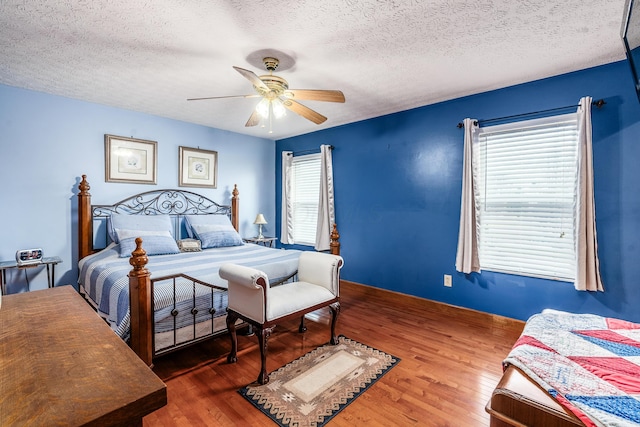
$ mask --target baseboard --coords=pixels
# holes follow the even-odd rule
[[[513,327],[522,329],[525,323],[524,321],[503,316],[441,302],[403,293],[345,280],[341,279],[341,292],[358,294],[367,298],[379,298],[387,302],[400,301],[405,304],[423,309],[450,315],[455,315],[464,312],[465,316],[480,318],[485,318],[488,322],[494,326]]]

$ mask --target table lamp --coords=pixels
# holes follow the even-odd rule
[[[255,225],[256,223],[259,227],[259,232],[257,238],[259,239],[263,239],[264,237],[262,233],[262,226],[267,223],[266,219],[264,218],[263,214],[259,213],[256,218],[254,222]]]

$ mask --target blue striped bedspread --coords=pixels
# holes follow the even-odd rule
[[[209,284],[227,289],[227,282],[219,277],[218,272],[220,266],[225,263],[233,263],[252,267],[264,271],[273,283],[296,272],[301,251],[276,249],[253,244],[245,244],[240,246],[206,249],[200,252],[187,252],[178,254],[149,256],[149,261],[146,267],[151,273],[151,280],[182,273]],[[83,258],[79,263],[79,284],[86,296],[92,303],[100,315],[106,319],[114,331],[124,338],[129,334],[129,301],[128,274],[132,269],[128,258],[119,258],[119,246],[113,243],[98,253]],[[161,323],[163,317],[170,313],[173,302],[173,290],[163,284],[154,288],[154,305],[156,324]],[[193,298],[192,281],[184,280],[186,287],[176,293],[186,302]],[[218,301],[217,305],[225,305],[216,309],[223,315],[226,308],[226,292],[224,292],[224,300]],[[199,294],[204,299],[211,299],[208,290],[201,287]]]

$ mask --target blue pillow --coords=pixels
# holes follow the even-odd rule
[[[200,241],[203,249],[209,248],[226,247],[244,245],[242,239],[235,229],[229,224],[227,225],[206,224],[200,225],[195,225],[193,228],[195,235]]]
[[[126,230],[155,231],[168,231],[171,235],[173,228],[172,221],[170,215],[135,215],[113,214],[108,218],[107,225],[107,231],[112,241],[119,244],[118,236],[116,232],[117,229]]]
[[[116,229],[116,233],[119,241],[119,250],[121,258],[130,257],[132,252],[136,249],[136,244],[135,239],[140,236],[143,240],[143,248],[148,256],[156,255],[175,254],[180,252],[177,244],[170,232],[166,231],[126,230],[128,229]]]
[[[195,226],[202,225],[227,225],[232,227],[230,220],[228,216],[223,214],[204,214],[202,215],[185,215],[186,227],[187,232],[190,238],[195,238],[196,236],[193,229]]]

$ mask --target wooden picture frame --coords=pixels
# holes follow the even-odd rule
[[[122,137],[113,135],[105,134],[105,182],[111,182],[124,183],[157,184],[157,142],[133,138]]]
[[[179,150],[179,187],[192,187],[217,188],[217,152],[215,151],[184,147],[180,145]]]

